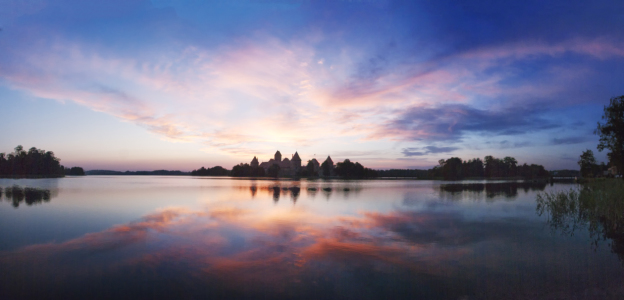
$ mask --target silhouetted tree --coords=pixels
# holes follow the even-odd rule
[[[324,176],[330,176],[331,174],[331,167],[330,163],[326,160],[321,165],[321,169]]]
[[[306,170],[308,174],[308,176],[318,176],[317,172],[313,169],[315,169],[312,160],[308,160],[308,162],[306,166]]]
[[[260,167],[251,167],[251,176],[254,177],[262,177],[266,176],[264,168]]]
[[[277,178],[279,176],[280,166],[276,164],[274,164],[270,166],[267,171],[268,175],[268,176]]]
[[[459,179],[463,178],[462,165],[462,160],[457,157],[452,157],[446,160],[439,160],[439,165],[444,179],[451,180]]]
[[[593,177],[595,173],[596,165],[596,161],[592,150],[587,149],[587,150],[583,152],[580,156],[578,163],[580,167],[581,175],[584,177]]]
[[[53,152],[49,151],[48,152],[32,147],[27,151],[20,145],[14,148],[14,152],[7,155],[0,153],[0,177],[63,177],[65,174],[64,167],[59,164],[60,159],[56,158]]]
[[[612,98],[611,97],[609,105],[604,107],[604,114],[601,119],[605,121],[604,125],[598,122],[597,129],[593,132],[600,136],[598,147],[599,152],[609,148],[610,152],[607,155],[612,166],[616,166],[619,173],[621,173],[624,168],[624,95],[621,96]]]
[[[452,180],[468,177],[484,177],[489,178],[520,177],[531,178],[546,177],[550,176],[543,166],[534,164],[530,165],[525,164],[519,167],[516,159],[512,157],[506,157],[502,160],[491,156],[486,156],[483,162],[477,158],[467,161],[463,161],[459,158],[453,157],[446,160],[443,159],[439,160],[439,165],[429,170],[428,175],[429,178],[437,178],[441,177]]]
[[[506,157],[503,159],[504,169],[504,176],[511,177],[515,177],[517,173],[517,161],[515,158],[511,157]]]
[[[83,168],[79,167],[72,167],[71,169],[67,168],[65,170],[65,175],[76,176],[84,176],[85,174]]]
[[[205,167],[201,167],[201,168],[197,170],[193,170],[191,173],[192,176],[226,176],[231,172],[226,169],[220,166],[214,166],[216,167],[206,169]]]
[[[498,161],[492,156],[489,155],[484,158],[484,169],[485,177],[489,177],[489,178],[493,177],[497,177],[499,175],[497,170],[498,168]]]
[[[244,164],[242,163],[233,167],[231,172],[231,176],[236,177],[255,177],[264,176],[264,169],[260,167],[253,167],[246,163]]]
[[[475,158],[470,160],[463,163],[463,172],[465,177],[484,177],[484,165],[482,160],[478,158]]]
[[[354,163],[349,160],[350,159],[346,159],[342,162],[337,162],[335,170],[335,174],[344,178],[373,178],[377,177],[376,171],[371,169],[366,168],[358,162]]]

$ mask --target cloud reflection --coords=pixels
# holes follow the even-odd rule
[[[457,298],[475,293],[475,277],[465,273],[490,247],[508,249],[510,243],[522,243],[522,251],[538,245],[534,232],[541,229],[540,223],[517,219],[474,219],[457,212],[428,209],[418,211],[397,209],[386,212],[362,211],[355,214],[326,214],[312,211],[304,205],[291,206],[287,210],[276,208],[268,212],[239,206],[234,203],[220,203],[199,211],[177,208],[167,208],[146,216],[142,219],[61,243],[35,245],[0,253],[0,268],[4,271],[0,294],[18,298],[41,297],[52,289],[75,296],[91,298],[104,290],[112,297],[162,289],[179,292],[182,297],[244,298],[255,297],[282,298],[341,298],[345,295],[359,299],[374,299],[385,296],[409,299],[434,295],[445,298]],[[523,263],[530,267],[541,263],[541,257],[515,256],[492,252],[490,266],[505,269],[505,262]],[[21,290],[15,283],[30,282],[34,277],[44,282],[35,289]],[[292,192],[287,188],[267,185],[258,189],[270,193]],[[129,290],[110,291],[103,282],[123,287],[125,280]],[[79,279],[85,288],[77,291],[69,283]],[[153,298],[167,298],[168,294],[148,294]],[[493,273],[482,280],[498,281]],[[166,279],[175,274],[176,282]],[[394,288],[390,290],[378,289],[379,286]]]

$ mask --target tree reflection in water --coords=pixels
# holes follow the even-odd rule
[[[257,187],[256,185],[251,185],[253,186],[250,186],[251,197],[254,198],[257,193],[258,188]]]
[[[617,254],[620,259],[624,264],[624,184],[622,180],[613,179],[593,182],[565,191],[541,193],[537,195],[537,204],[536,211],[539,216],[546,214],[548,218],[548,223],[552,230],[560,232],[565,235],[574,235],[576,230],[587,228],[594,246],[597,247],[600,241],[609,239],[612,252]]]
[[[363,187],[351,184],[331,187],[327,186],[312,186],[304,187],[303,192],[300,185],[282,185],[277,184],[273,185],[266,185],[262,186],[253,185],[249,187],[251,197],[253,198],[257,195],[258,191],[261,191],[269,193],[275,203],[279,202],[280,197],[290,195],[290,199],[295,205],[304,191],[307,196],[314,198],[319,192],[328,200],[335,193],[339,191],[342,197],[346,198],[352,193],[356,195],[360,193]]]
[[[14,186],[5,188],[4,193],[6,200],[12,203],[13,207],[18,208],[21,203],[24,202],[29,206],[45,202],[49,202],[51,198],[50,190],[44,189],[35,188],[27,187],[23,188],[19,186],[15,185]],[[2,195],[2,188],[0,188],[0,199]]]
[[[526,181],[522,182],[505,182],[483,183],[452,184],[443,184],[439,186],[440,192],[449,193],[452,195],[461,194],[464,192],[471,192],[479,194],[485,192],[486,197],[490,200],[500,196],[503,196],[507,198],[512,199],[518,196],[518,189],[522,189],[526,194],[530,191],[543,191],[548,183],[544,182],[537,182]],[[464,198],[462,197],[457,199]]]

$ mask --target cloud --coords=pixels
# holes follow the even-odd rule
[[[452,152],[461,148],[456,147],[443,147],[429,146],[425,146],[427,147],[417,148],[404,148],[402,151],[403,155],[407,157],[416,156],[423,156],[429,154],[445,153]]]
[[[498,143],[499,150],[500,149],[513,149],[525,147],[533,145],[532,144],[532,143],[528,141],[518,142],[513,142],[506,140],[504,140]],[[492,144],[490,143],[488,142],[488,144]]]
[[[446,104],[430,107],[413,107],[406,110],[394,119],[388,122],[372,136],[378,138],[385,136],[399,140],[418,141],[460,141],[465,134],[472,133],[486,133],[496,135],[516,135],[560,127],[553,122],[541,117],[542,112],[535,109],[528,109],[520,107],[513,107],[497,110],[486,110],[478,109],[468,105],[460,104]]]
[[[53,5],[14,6],[6,28],[0,37],[0,75],[3,85],[43,98],[73,102],[135,124],[168,141],[199,143],[208,152],[218,151],[237,156],[255,154],[282,146],[301,147],[336,145],[346,140],[373,143],[387,140],[455,143],[472,134],[492,136],[531,133],[560,127],[557,109],[595,101],[590,88],[618,75],[598,70],[599,65],[621,62],[624,55],[619,29],[609,24],[620,24],[609,10],[591,8],[606,15],[599,19],[575,4],[570,9],[593,21],[581,27],[575,18],[537,15],[531,5],[520,5],[516,10],[493,3],[478,8],[468,5],[459,11],[444,4],[413,3],[400,8],[376,2],[290,5],[281,8],[274,19],[263,21],[267,12],[252,4],[243,5],[251,18],[218,21],[224,18],[192,18],[195,22],[188,22],[189,10],[184,4],[162,3],[155,6],[145,1],[85,4],[71,1]],[[239,5],[197,5],[197,14],[227,12],[239,18]],[[404,156],[427,155],[435,150],[405,148]],[[537,22],[560,33],[574,26],[570,32],[547,37]],[[549,23],[553,18],[567,25],[556,29]],[[484,20],[481,10],[500,10]],[[427,12],[435,12],[427,18],[413,18]],[[616,82],[602,90],[618,90]],[[118,20],[113,27],[108,21],[111,17]],[[371,19],[387,25],[377,27]],[[224,24],[228,24],[228,30],[217,30]],[[292,22],[291,16],[305,21]],[[342,18],[327,18],[333,14]]]
[[[567,145],[578,144],[583,143],[587,141],[587,138],[582,136],[576,136],[574,137],[554,138],[551,140],[551,144],[554,145]]]
[[[436,212],[430,211],[422,212],[398,211],[385,214],[375,213],[366,213],[363,225],[382,229],[397,234],[398,238],[414,245],[435,245],[439,249],[447,249],[453,247],[475,245],[486,241],[493,242],[509,239],[511,232],[514,239],[527,240],[533,239],[529,232],[541,227],[541,224],[520,220],[500,220],[480,221],[470,220],[454,212]]]

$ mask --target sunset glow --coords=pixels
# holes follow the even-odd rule
[[[79,165],[87,169],[136,170],[173,169],[186,171],[219,165],[229,168],[240,162],[249,162],[254,155],[264,162],[278,149],[288,157],[297,151],[304,161],[313,158],[355,159],[372,168],[428,168],[449,157],[512,156],[523,162],[543,164],[547,169],[576,168],[579,152],[593,148],[599,161],[606,161],[605,154],[595,151],[598,138],[592,133],[609,98],[623,94],[624,70],[624,4],[614,1],[583,3],[526,1],[515,5],[497,1],[472,4],[437,1],[167,1],[49,1],[39,0],[4,2],[0,15],[0,94],[2,113],[0,152],[10,152],[17,144],[51,150],[68,166]]]

